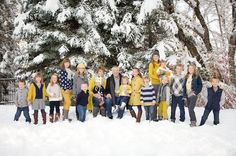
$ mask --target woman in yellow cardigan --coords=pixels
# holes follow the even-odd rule
[[[93,76],[89,82],[89,96],[87,108],[91,113],[93,110],[93,96],[97,96],[93,94],[93,90],[95,86],[95,79],[98,79],[96,80],[100,79],[101,83],[104,88],[106,88],[106,80],[104,74],[105,76],[105,68],[103,67],[98,67],[96,70],[96,75]]]
[[[140,122],[141,121],[142,111],[142,104],[140,100],[141,88],[143,87],[144,83],[142,77],[142,76],[139,69],[138,68],[134,68],[132,73],[133,77],[131,81],[131,94],[129,102],[129,104],[128,108],[130,112],[132,117],[136,118],[136,122]],[[132,107],[132,106],[137,106],[138,110],[138,112],[137,117],[135,112]]]
[[[150,64],[149,65],[148,73],[155,91],[155,94],[156,96],[160,85],[160,80],[157,74],[157,72],[160,67],[160,60],[159,51],[157,50],[155,50],[152,55]],[[154,107],[154,112],[153,117],[154,121],[157,121],[157,103]]]
[[[45,100],[47,95],[46,92],[46,87],[44,83],[43,85],[43,76],[42,74],[38,72],[35,76],[34,78],[34,82],[30,85],[28,95],[27,100],[30,106],[32,103],[32,108],[34,111],[34,124],[38,124],[38,111],[41,110],[43,122],[43,124],[46,124],[46,119],[45,104]]]

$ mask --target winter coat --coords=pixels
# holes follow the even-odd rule
[[[193,93],[196,95],[197,95],[201,92],[203,85],[202,86],[202,81],[200,77],[201,76],[193,75],[192,77],[192,81],[191,85],[192,84],[191,88]],[[187,92],[186,84],[187,82],[187,78],[185,78],[185,80],[183,94],[186,99],[188,97]]]
[[[116,96],[115,91],[115,82],[114,77],[112,74],[108,79],[107,77],[107,82],[105,92],[106,96],[107,94],[111,94],[112,98],[112,104],[115,105],[116,104],[115,97]],[[120,73],[120,80],[119,84],[121,85],[121,82],[122,76]]]
[[[34,84],[35,83],[32,83],[29,88],[28,96],[27,97],[27,101],[31,103],[33,103],[36,97],[36,88]],[[43,85],[42,91],[43,95],[42,93],[43,100],[45,100],[47,95],[46,90],[45,84],[41,84]]]
[[[89,96],[87,108],[88,110],[92,110],[93,106],[92,97],[93,99],[93,90],[95,86],[95,77],[92,77],[89,82]],[[106,80],[104,79],[102,86],[105,88],[106,88]]]
[[[142,105],[140,100],[141,96],[140,98],[141,94],[141,89],[144,85],[143,79],[141,77],[137,76],[135,77],[133,77],[131,83],[132,92],[130,98],[129,105],[133,105],[135,106]]]

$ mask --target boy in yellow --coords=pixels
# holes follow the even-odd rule
[[[46,88],[44,83],[43,85],[43,75],[40,73],[36,73],[35,77],[34,78],[34,82],[30,85],[27,100],[29,105],[33,104],[32,105],[32,109],[34,110],[34,124],[38,124],[38,111],[41,110],[43,122],[43,124],[46,124],[46,119],[45,104],[45,100],[47,95],[46,94]]]
[[[149,65],[148,73],[151,80],[151,84],[153,85],[155,91],[155,95],[157,95],[158,89],[160,84],[160,80],[158,75],[157,74],[157,70],[159,69],[160,65],[160,58],[159,51],[157,50],[155,50],[152,55],[150,64]],[[158,104],[154,105],[154,109],[153,120],[156,121],[157,121],[157,105]]]
[[[139,69],[138,68],[134,68],[132,73],[133,77],[131,81],[131,86],[132,92],[130,98],[128,109],[129,109],[132,117],[136,118],[136,122],[140,122],[141,121],[142,111],[142,104],[140,100],[141,88],[143,87],[144,83],[142,77],[142,76]],[[135,112],[132,107],[132,106],[137,106],[138,110],[138,112],[137,117]]]
[[[87,106],[87,108],[91,113],[93,110],[93,100],[92,100],[94,95],[93,92],[93,90],[95,86],[95,79],[100,79],[101,83],[104,89],[105,87],[106,89],[106,85],[105,72],[105,68],[103,67],[98,67],[96,71],[96,73],[91,79],[89,82],[89,98],[88,100],[89,102]]]
[[[119,100],[118,104],[119,104],[118,110],[118,114],[117,118],[121,119],[122,118],[124,113],[125,107],[127,105],[131,92],[131,86],[129,84],[129,78],[127,76],[123,76],[125,77],[122,77],[122,83],[119,89],[119,98],[118,102]]]
[[[165,119],[163,120],[168,120],[168,115],[167,111],[169,103],[170,97],[170,88],[168,84],[168,79],[165,75],[161,77],[161,84],[158,91],[157,97],[157,101],[159,104],[158,115],[158,119],[160,120]]]

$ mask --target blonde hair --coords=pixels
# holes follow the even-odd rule
[[[197,68],[195,64],[192,63],[188,65],[188,69],[187,73],[186,78],[188,78],[190,74],[189,72],[189,68],[191,65],[194,69],[193,77],[194,76],[198,76],[199,75],[198,72]]]
[[[43,83],[43,74],[41,72],[37,72],[34,77],[34,81],[36,84],[36,78],[39,77],[41,78],[41,82],[39,83]]]
[[[129,78],[127,76],[123,76],[122,79],[122,83],[123,85],[123,80],[126,80],[128,85],[129,83]]]
[[[58,74],[54,73],[55,74],[52,74],[50,81],[50,85],[53,86],[55,84],[58,84]],[[55,76],[56,76],[57,80],[57,82],[55,83],[52,81],[52,77]]]

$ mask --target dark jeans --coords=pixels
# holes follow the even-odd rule
[[[101,107],[99,105],[101,101],[101,99],[94,97],[92,99],[93,103],[93,107]]]
[[[196,105],[197,97],[198,96],[193,95],[195,96],[192,96],[187,99],[188,109],[189,111],[190,121],[195,122],[196,122],[196,117],[194,109]]]
[[[171,112],[171,120],[175,121],[176,119],[176,115],[175,117],[177,105],[179,106],[180,114],[180,121],[184,122],[185,118],[185,112],[184,103],[183,96],[176,96],[172,95],[172,99]]]
[[[60,114],[60,108],[59,110],[60,105],[60,101],[49,101],[50,111],[49,110],[49,115],[53,115],[54,111],[54,107],[56,109],[56,113]]]
[[[153,113],[153,118],[152,116],[153,120],[157,120],[157,107],[159,106],[155,105],[154,106],[153,110],[154,108]],[[153,84],[154,89],[155,91],[155,95],[159,94],[158,93],[159,87],[161,85],[157,84],[159,85],[156,84]]]
[[[121,118],[119,119],[123,118],[124,110],[125,112],[125,107],[123,108],[119,107],[123,104],[121,103],[125,103],[127,106],[129,99],[129,97],[127,96],[120,96],[118,99],[118,106],[119,104],[118,110],[118,114],[117,118]]]
[[[152,121],[153,120],[154,106],[144,106],[146,116],[146,120]]]
[[[26,122],[29,122],[30,124],[31,120],[29,113],[29,108],[27,105],[26,107],[22,107],[21,109],[21,107],[17,107],[17,109],[14,119],[16,121],[18,121],[20,116],[23,110],[23,114],[26,120]]]
[[[207,109],[205,108],[203,115],[201,119],[200,126],[204,125],[211,111],[213,111],[214,119],[214,123],[213,121],[214,125],[220,124],[219,123],[219,113],[220,111],[219,110]]]
[[[79,116],[79,121],[84,122],[86,118],[86,106],[78,105],[77,108]]]
[[[109,118],[113,117],[112,114],[112,104],[113,106],[112,102],[112,98],[105,98],[104,102],[105,104],[106,113]],[[118,102],[118,97],[115,97],[115,100],[117,104]]]

